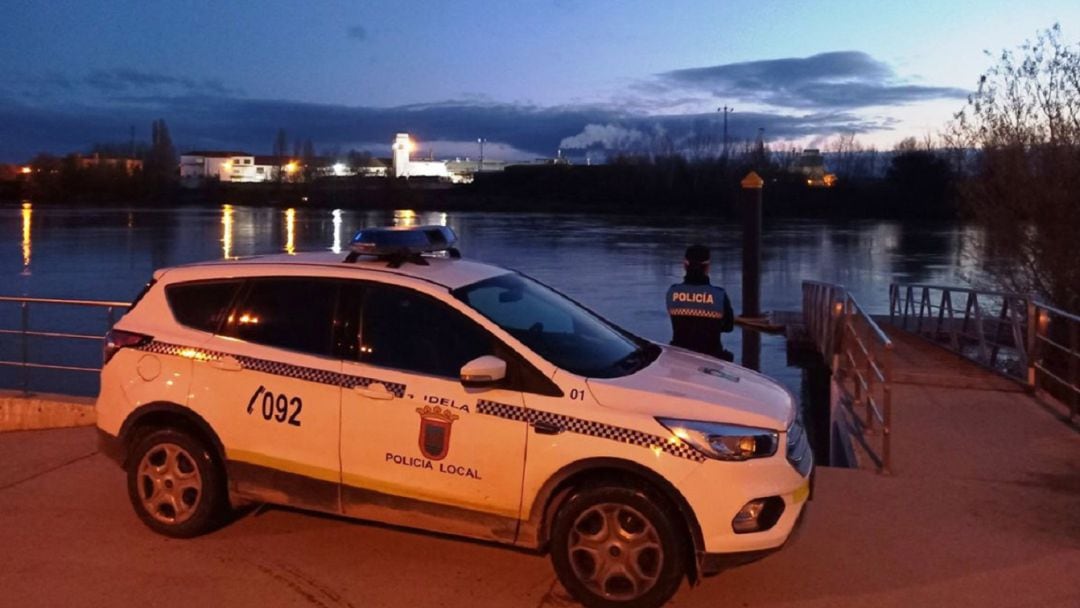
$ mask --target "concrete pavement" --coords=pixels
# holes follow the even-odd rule
[[[547,558],[495,546],[275,508],[257,511],[208,536],[183,542],[151,534],[137,519],[126,499],[123,472],[95,451],[92,428],[0,433],[0,606],[121,606],[146,605],[355,607],[408,606],[564,606],[572,603],[556,582]],[[998,476],[967,461],[954,472],[939,464],[932,473],[915,471],[917,460],[906,459],[905,471],[891,478],[857,470],[821,469],[815,496],[801,530],[782,551],[760,561],[713,577],[693,589],[684,586],[672,603],[677,606],[1080,606],[1080,439],[1044,411],[1043,434],[1027,432],[1013,441],[980,446],[989,452],[1024,454],[1034,449],[1067,457],[1040,464],[1042,470],[1026,470],[1028,459]],[[1008,394],[983,391],[979,398]]]

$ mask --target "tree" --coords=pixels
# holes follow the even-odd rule
[[[288,165],[287,136],[284,128],[279,128],[275,137],[273,147],[273,155],[277,164],[276,181],[280,184],[284,179],[287,163]]]
[[[948,134],[951,149],[977,149],[972,177],[964,182],[961,191],[966,209],[985,228],[987,254],[1004,262],[988,268],[1005,287],[1018,291],[1035,292],[1059,306],[1075,312],[1080,311],[1080,264],[1076,264],[1076,245],[1080,227],[1080,46],[1063,43],[1060,26],[1055,25],[1019,47],[1018,51],[1004,50],[990,69],[979,79],[977,91],[969,97],[967,106],[957,114]]]
[[[907,138],[897,145],[886,172],[886,183],[895,208],[893,212],[902,217],[953,217],[955,213],[951,188],[953,181],[952,173],[948,160],[933,150],[920,148],[914,138]]]
[[[317,160],[314,147],[312,141],[309,137],[305,141],[302,147],[301,154],[303,169],[304,181],[309,183],[313,181],[315,173]]]
[[[162,118],[152,122],[151,144],[144,160],[143,174],[151,193],[159,194],[167,190],[178,178],[178,160],[167,125]]]

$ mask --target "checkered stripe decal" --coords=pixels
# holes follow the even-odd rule
[[[280,362],[237,355],[232,355],[245,369],[280,376],[294,378],[306,381],[348,388],[369,386],[374,383],[382,383],[390,393],[400,398],[404,397],[406,388],[404,384],[383,381],[377,379],[339,373],[321,369],[293,365]],[[199,349],[155,341],[139,347],[139,350],[151,353],[174,356],[183,356],[200,360],[216,360],[230,355],[222,352]]]
[[[673,308],[669,310],[669,314],[673,316],[685,316],[711,318],[723,318],[723,313],[717,311],[703,310],[691,308]]]
[[[555,424],[570,432],[631,444],[651,449],[658,448],[672,455],[702,463],[706,458],[700,452],[684,442],[678,440],[674,442],[659,436],[632,429],[512,405],[483,400],[478,400],[476,406],[478,413],[531,423],[544,422]]]

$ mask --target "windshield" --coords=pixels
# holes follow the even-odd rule
[[[552,364],[581,376],[607,378],[628,375],[648,365],[659,355],[659,348],[643,340],[638,339],[603,320],[548,287],[519,274],[506,274],[459,288],[453,292],[456,297],[502,328]]]

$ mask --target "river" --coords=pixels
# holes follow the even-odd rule
[[[346,249],[353,231],[361,226],[449,224],[459,235],[461,252],[467,257],[510,267],[540,279],[635,333],[662,343],[670,339],[670,328],[662,297],[669,285],[681,279],[681,256],[688,243],[702,243],[712,248],[712,281],[728,290],[737,313],[741,307],[741,230],[737,223],[702,217],[482,212],[355,211],[346,209],[221,206],[217,208],[87,208],[29,205],[0,206],[0,295],[93,299],[131,300],[156,268],[197,261],[274,253]],[[845,284],[871,312],[887,312],[889,282],[928,282],[960,285],[978,276],[979,260],[969,247],[977,235],[971,228],[949,223],[875,221],[765,220],[761,306],[766,310],[800,310],[802,280],[813,279]],[[808,371],[789,362],[783,337],[766,335],[760,341],[760,368],[808,402]],[[31,360],[94,365],[99,357],[100,344],[62,344],[45,338],[30,341]],[[62,329],[101,333],[105,315],[31,309],[31,326],[41,330]],[[94,375],[35,371],[30,378],[33,389],[92,394],[98,389]],[[0,305],[0,329],[16,328],[20,321],[17,305]],[[19,359],[21,345],[10,336],[0,336],[0,360]],[[741,361],[744,336],[739,329],[725,337],[725,346]],[[18,369],[0,368],[0,387],[17,387],[22,380]]]

